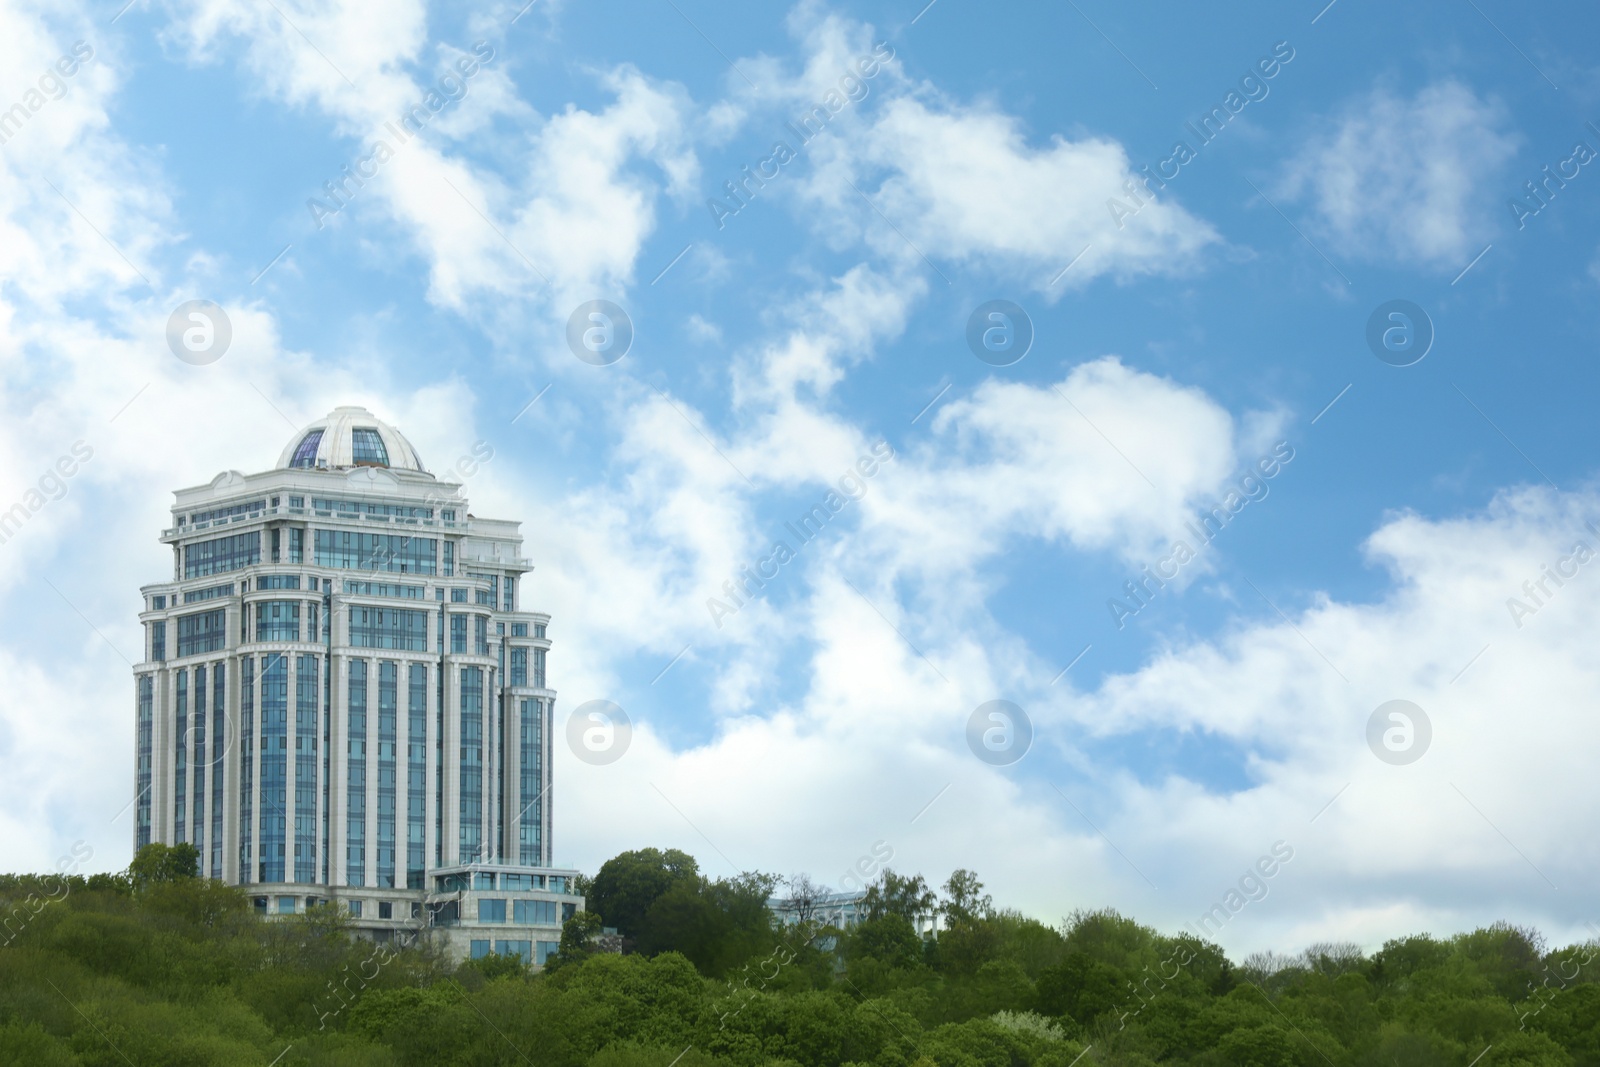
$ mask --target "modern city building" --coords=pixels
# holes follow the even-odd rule
[[[531,569],[517,522],[472,516],[459,482],[429,473],[404,435],[362,408],[342,407],[295,434],[271,470],[248,475],[226,470],[205,485],[179,490],[162,541],[173,548],[172,578],[143,587],[144,655],[135,672],[137,849],[150,842],[194,844],[204,876],[247,887],[259,911],[277,916],[332,902],[348,910],[357,933],[381,942],[427,936],[461,957],[514,952],[539,965],[558,944],[562,922],[584,906],[569,870],[552,867],[551,747],[554,692],[547,677],[548,615],[522,609],[520,582]],[[481,443],[446,472],[467,479],[494,453]]]

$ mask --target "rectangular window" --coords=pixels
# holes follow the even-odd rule
[[[190,516],[190,525],[219,520],[227,520],[235,516],[261,512],[266,506],[265,498],[245,503],[194,513]]]
[[[478,667],[467,667],[460,670],[459,782],[460,788],[458,862],[469,863],[480,859],[483,843],[483,804],[482,797],[484,764],[483,733],[483,669]]]
[[[441,511],[441,520],[448,523],[454,523],[456,520],[456,512],[452,509],[446,509]]]
[[[453,577],[455,572],[454,561],[454,543],[446,539],[443,544],[443,577]],[[450,521],[453,522],[453,513],[448,513],[451,517]]]
[[[536,623],[534,626],[534,636],[537,638],[546,638],[546,625],[543,623]]]
[[[459,614],[451,616],[451,653],[466,654],[467,626],[467,617]]]
[[[366,856],[365,845],[366,811],[367,685],[368,664],[363,660],[352,660],[349,664],[348,699],[347,786],[347,886],[366,886]]]
[[[490,941],[486,939],[472,939],[469,946],[470,954],[471,959],[479,959],[490,955]]]
[[[534,649],[534,677],[533,686],[540,688],[546,688],[546,649]]]
[[[184,669],[178,669],[176,677],[176,732],[174,774],[175,841],[183,844],[187,839],[187,759],[186,752],[188,737],[188,672]]]
[[[293,509],[304,509],[304,498],[300,496],[289,496],[289,507]]]
[[[508,612],[515,611],[515,592],[518,580],[512,575],[506,575],[503,590],[504,596],[502,610]]]
[[[496,887],[496,875],[492,872],[476,872],[473,877],[473,888],[476,890],[494,890]]]
[[[234,595],[235,587],[233,583],[197,590],[184,592],[183,599],[184,604],[199,602],[222,597],[230,597]]]
[[[559,942],[537,941],[535,945],[535,963],[540,966],[544,965],[550,956],[557,953],[559,946]]]
[[[275,528],[270,531],[269,537],[270,549],[270,561],[274,563],[280,562],[280,553],[281,531],[280,529]]]
[[[143,674],[138,677],[137,697],[138,701],[136,784],[137,788],[136,849],[151,843],[151,833],[153,750],[153,675]]]
[[[525,637],[528,635],[528,627],[526,623],[512,623],[512,636]]]
[[[150,657],[153,662],[164,662],[166,658],[166,621],[155,621],[150,624],[150,643],[151,650]]]
[[[280,896],[276,898],[278,914],[295,914],[296,910],[296,902],[297,898],[293,896]]]
[[[226,727],[226,666],[219,662],[213,669],[213,711],[211,729],[211,776],[212,782],[210,852],[210,877],[219,880],[223,877],[223,765],[226,753],[231,744]]]
[[[184,547],[185,579],[228,572],[260,562],[260,532],[250,532],[191,544]]]
[[[255,734],[255,692],[255,660],[253,656],[245,656],[240,659],[241,671],[238,779],[239,783],[239,875],[242,883],[251,882],[253,870],[252,856],[253,836],[253,805]]]
[[[300,590],[300,576],[296,574],[275,574],[259,576],[255,585],[258,590]]]
[[[206,794],[205,790],[206,774],[205,741],[206,734],[207,672],[205,667],[195,667],[193,673],[193,705],[190,722],[190,735],[193,741],[192,768],[193,773],[192,816],[190,821],[191,841],[199,850],[203,849],[205,828]],[[198,858],[199,871],[204,872],[204,855],[203,850]]]
[[[300,601],[262,601],[256,604],[256,641],[292,642],[300,640]]]
[[[226,609],[217,609],[212,611],[180,616],[177,621],[177,654],[179,658],[221,650],[225,643],[225,631]]]
[[[519,780],[520,792],[518,836],[519,862],[526,865],[539,865],[542,861],[541,839],[542,815],[542,727],[543,701],[524,699],[520,701],[519,741],[520,755]]]
[[[396,820],[398,677],[398,664],[393,661],[381,661],[379,665],[378,723],[377,868],[377,886],[391,888],[396,886]]]
[[[474,620],[475,624],[475,654],[485,656],[489,655],[487,632],[488,619],[484,616],[476,616]]]
[[[468,603],[468,591],[464,588],[452,588],[450,592],[450,599],[452,603]]]
[[[353,607],[349,609],[350,627],[350,644],[360,647],[414,651],[426,651],[426,616],[423,610]]]
[[[527,890],[532,888],[532,875],[506,873],[501,876],[501,888],[507,890]]]
[[[288,562],[298,564],[303,562],[304,529],[292,528],[289,532],[289,558]]]
[[[514,905],[514,922],[520,925],[557,925],[557,902],[545,900],[515,900]]]
[[[478,903],[478,922],[483,923],[506,923],[506,899],[489,899],[479,898]]]
[[[156,595],[152,597],[152,610],[164,610],[166,607],[166,601],[167,599],[165,595]]]
[[[526,686],[528,682],[528,649],[523,647],[512,647],[510,655],[510,686]]]
[[[418,585],[367,582],[346,579],[343,584],[344,593],[349,594],[382,597],[414,599],[419,600],[424,599],[425,587]]]
[[[260,822],[259,882],[280,882],[286,881],[286,832],[288,729],[288,659],[282,653],[262,657],[261,707],[260,800],[258,811]]]
[[[527,940],[495,940],[495,951],[497,955],[518,957],[525,963],[531,963],[533,956],[532,942]]]
[[[481,589],[474,590],[476,604],[494,607],[494,602],[493,596],[490,591]]]
[[[378,903],[378,919],[393,919],[393,902],[387,901],[383,901]]]
[[[421,889],[425,884],[425,814],[427,666],[421,664],[410,664],[407,706],[408,721],[407,742],[407,830],[406,884],[408,888]]]
[[[364,502],[326,498],[313,498],[312,506],[316,512],[342,518],[354,518],[364,515],[377,515],[407,518],[433,518],[433,509],[419,506]]]
[[[313,655],[300,655],[296,661],[296,676],[295,810],[294,877],[295,882],[312,883],[317,882],[317,802],[319,794],[319,728],[321,687],[318,683],[320,659]]]
[[[363,913],[363,901],[358,899],[347,901],[347,906],[349,914],[354,918],[361,918]]]
[[[315,533],[315,561],[318,566],[432,575],[436,572],[436,541],[428,538],[352,531],[317,529]]]

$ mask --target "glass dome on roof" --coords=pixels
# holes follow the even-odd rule
[[[427,472],[411,444],[400,431],[363,408],[354,406],[343,406],[298,431],[282,451],[277,465],[278,469],[320,469],[370,467]]]

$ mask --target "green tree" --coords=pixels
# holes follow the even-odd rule
[[[171,846],[156,841],[141,847],[129,866],[127,873],[134,885],[142,889],[151,885],[171,882],[186,878],[198,878],[200,869],[199,854],[195,845],[186,842]]]
[[[603,917],[605,925],[613,927],[625,936],[637,938],[643,928],[645,917],[653,904],[676,886],[697,883],[700,877],[697,862],[688,854],[676,849],[645,848],[620,854],[605,862],[589,884],[585,907]]]

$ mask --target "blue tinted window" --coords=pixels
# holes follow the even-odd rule
[[[346,884],[352,886],[364,886],[366,865],[365,838],[366,813],[367,689],[368,664],[362,660],[352,660],[349,664],[348,703],[348,768]]]
[[[257,531],[195,543],[184,547],[185,579],[232,571],[260,562],[260,537]]]
[[[300,603],[296,601],[266,601],[256,604],[256,641],[298,641],[300,633]]]
[[[261,575],[257,580],[256,586],[258,590],[281,590],[285,589],[296,590],[300,589],[300,576],[289,574]]]
[[[528,663],[527,648],[513,647],[511,651],[510,682],[511,686],[526,686],[528,677]]]
[[[151,623],[151,660],[157,662],[164,662],[166,658],[166,624],[163,620]]]
[[[526,623],[512,623],[512,636],[527,636],[528,632],[528,627]]]
[[[313,467],[318,449],[323,436],[323,430],[317,429],[311,431],[302,439],[293,456],[289,465],[292,468],[304,468],[308,469]],[[290,507],[299,507],[304,505],[296,502],[298,498],[291,498]]]
[[[479,859],[483,841],[482,827],[483,805],[482,799],[484,763],[483,744],[484,733],[483,712],[484,691],[482,668],[472,667],[460,670],[459,783],[459,862],[466,863]]]
[[[260,801],[258,813],[260,820],[259,882],[285,882],[286,834],[288,664],[285,655],[262,656],[261,707]]]
[[[389,458],[379,433],[375,428],[353,428],[352,433],[352,455],[354,463],[358,465],[368,465],[389,466]]]
[[[223,597],[230,597],[234,594],[235,586],[230,583],[223,585],[215,586],[203,589],[185,592],[183,597],[184,603],[193,603]]]
[[[506,919],[506,899],[478,899],[478,922],[483,923],[504,923]]]
[[[177,654],[179,658],[219,650],[224,647],[226,610],[219,609],[179,617],[177,621]]]
[[[470,941],[470,958],[475,959],[484,958],[490,954],[490,941],[486,939],[481,940],[475,939]]]
[[[432,575],[436,570],[435,558],[436,544],[434,539],[350,531],[317,529],[314,536],[315,561],[318,566]]]
[[[381,608],[353,607],[349,609],[350,625],[350,644],[359,647],[420,651],[426,651],[426,614],[420,610]]]

